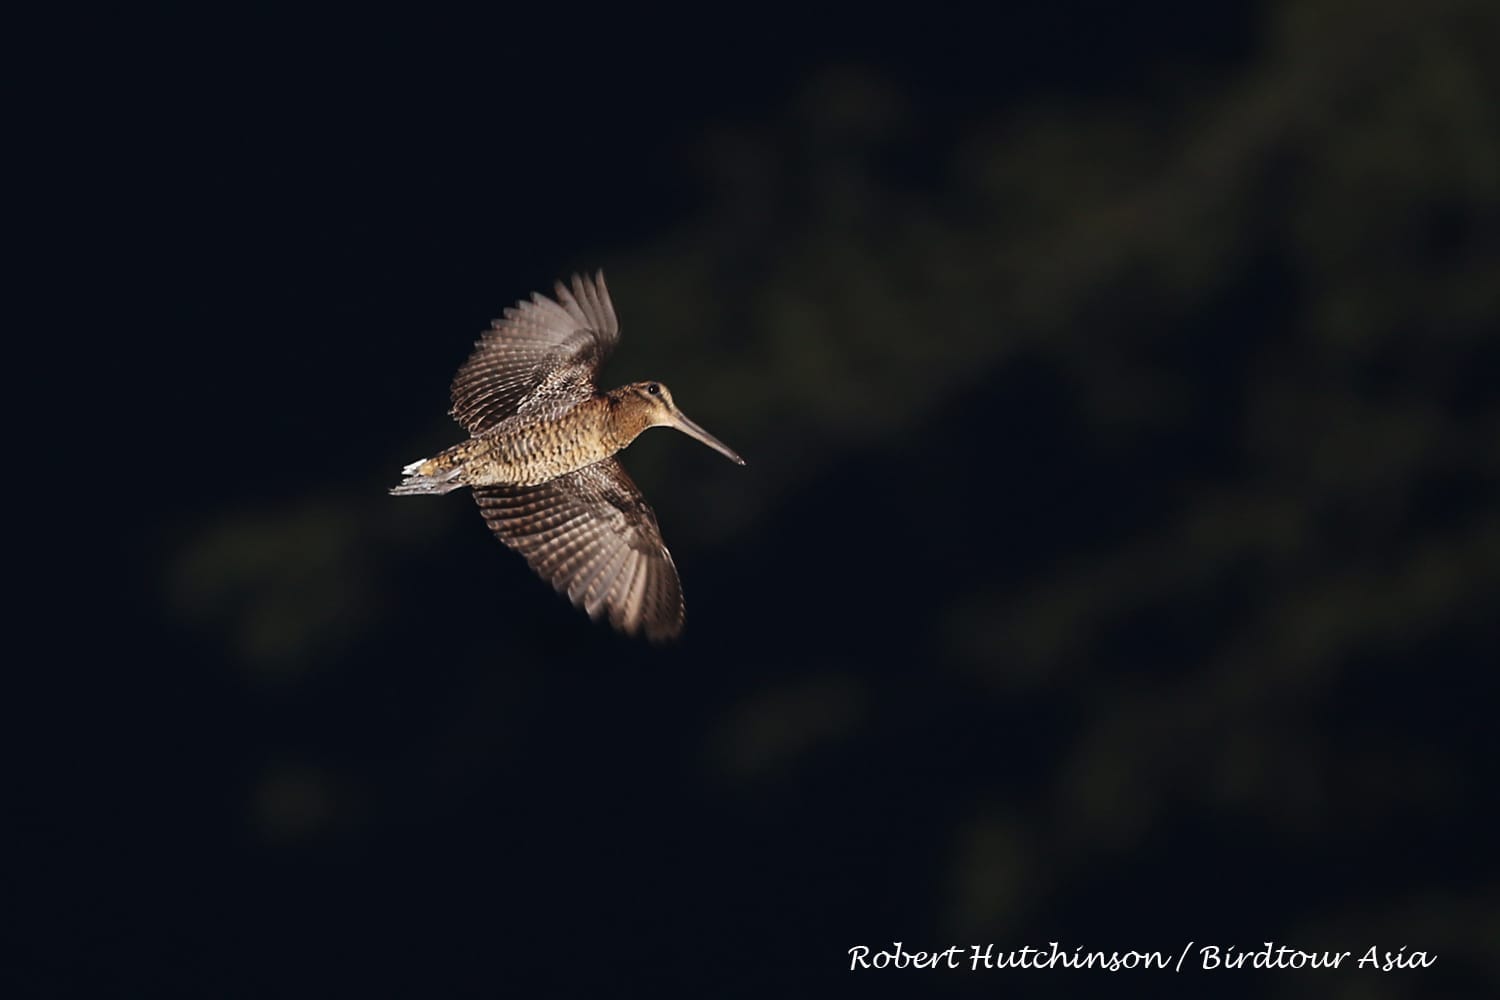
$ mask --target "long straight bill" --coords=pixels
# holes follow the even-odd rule
[[[722,442],[679,412],[673,414],[675,428],[724,455],[732,461],[741,466],[746,464],[744,459]]]

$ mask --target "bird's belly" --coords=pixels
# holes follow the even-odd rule
[[[464,467],[464,480],[471,485],[538,485],[602,460],[614,453],[603,441],[570,439],[561,435],[540,434],[534,433],[500,434],[486,440]]]

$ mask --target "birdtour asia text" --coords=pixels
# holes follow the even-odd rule
[[[1043,948],[1028,946],[1009,950],[990,944],[954,945],[938,950],[911,950],[898,940],[886,949],[857,944],[848,950],[850,971],[901,969],[950,969],[970,971],[1019,969],[1026,970],[1074,969],[1113,972],[1143,970],[1200,971],[1245,970],[1315,970],[1348,969],[1384,972],[1429,968],[1437,962],[1436,954],[1407,948],[1385,949],[1375,944],[1362,951],[1309,951],[1265,941],[1258,947],[1245,948],[1229,945],[1201,945],[1191,941],[1178,952],[1088,950],[1080,946],[1068,949],[1052,941]]]

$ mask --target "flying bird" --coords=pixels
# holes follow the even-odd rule
[[[471,436],[466,441],[406,466],[392,495],[445,494],[467,485],[490,529],[502,542],[525,557],[532,569],[596,620],[605,615],[615,629],[659,642],[677,637],[683,628],[685,609],[677,571],[660,533],[656,516],[615,456],[648,427],[673,427],[744,466],[738,454],[684,415],[660,381],[636,382],[601,393],[596,386],[597,371],[619,341],[619,323],[601,271],[590,277],[572,276],[571,287],[557,281],[552,300],[537,292],[509,309],[483,334],[451,385],[452,415]]]

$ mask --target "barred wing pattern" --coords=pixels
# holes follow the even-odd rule
[[[617,460],[610,458],[537,486],[483,486],[472,489],[487,524],[503,543],[522,554],[535,571],[596,620],[604,613],[615,628],[631,635],[643,629],[648,640],[663,641],[679,636],[684,622],[684,604],[676,568],[661,536],[655,515]]]
[[[534,412],[583,401],[595,393],[594,376],[619,339],[619,324],[601,272],[590,278],[573,275],[570,288],[559,281],[555,287],[556,302],[538,293],[508,309],[477,342],[475,350],[456,375],[452,387],[452,415],[474,437],[516,413]]]

